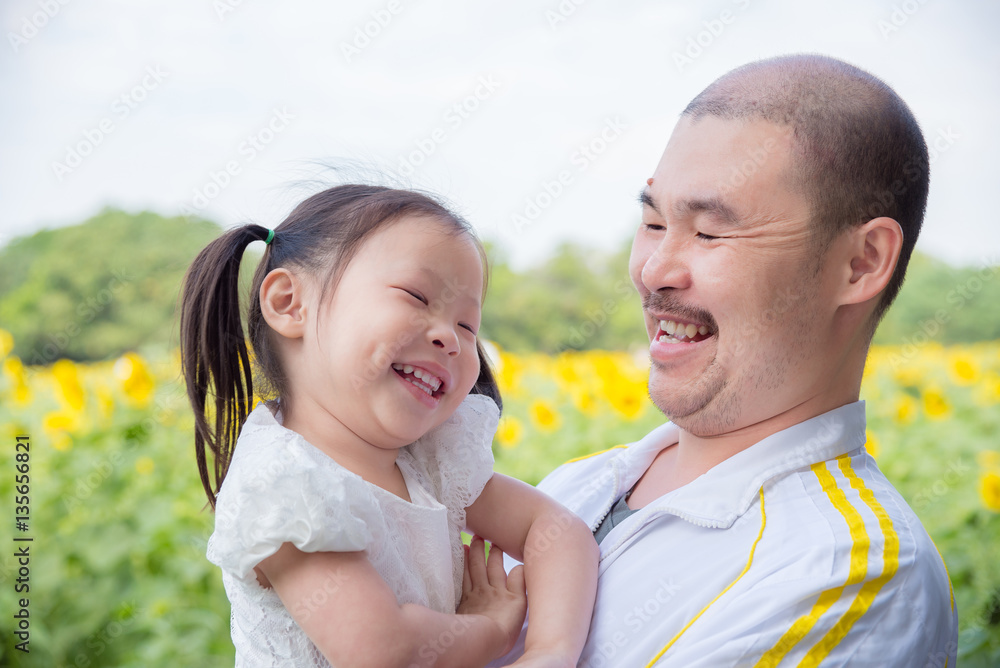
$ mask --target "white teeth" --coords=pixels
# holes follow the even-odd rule
[[[416,382],[408,378],[407,380],[413,385],[425,393],[429,395],[429,396],[433,394],[433,390],[429,387],[421,383]]]
[[[709,328],[704,325],[685,324],[670,320],[659,320],[659,330],[669,336],[681,341],[694,338],[698,334],[703,336],[709,333]]]
[[[443,381],[429,372],[412,366],[396,363],[391,365],[394,370],[401,371],[408,376],[413,376],[405,378],[412,384],[430,394],[437,391],[443,383]]]

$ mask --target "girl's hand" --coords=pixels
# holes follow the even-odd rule
[[[491,546],[488,559],[485,554],[485,544],[482,538],[475,536],[465,551],[466,555],[462,597],[457,614],[481,615],[490,619],[496,624],[504,639],[504,648],[499,657],[510,651],[520,635],[527,609],[523,566],[515,567],[509,575],[504,571],[502,551],[495,545]]]

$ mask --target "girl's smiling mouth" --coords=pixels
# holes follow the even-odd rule
[[[396,363],[392,363],[392,367],[398,375],[418,389],[421,390],[430,397],[438,398],[444,394],[444,381],[436,375],[425,369],[408,364]]]

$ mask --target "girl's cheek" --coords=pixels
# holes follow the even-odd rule
[[[418,314],[414,314],[409,320],[409,325],[415,329],[419,329],[426,328],[429,324],[429,320],[426,316]]]

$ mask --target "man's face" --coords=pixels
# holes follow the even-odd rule
[[[643,221],[635,236],[630,263],[630,275],[642,298],[652,363],[648,390],[654,403],[686,431],[703,436],[727,433],[773,417],[815,396],[836,361],[827,342],[830,337],[835,307],[829,271],[825,271],[808,231],[810,209],[806,198],[790,187],[791,137],[787,129],[762,121],[733,121],[707,116],[694,123],[686,116],[678,123],[649,185],[643,193]]]

